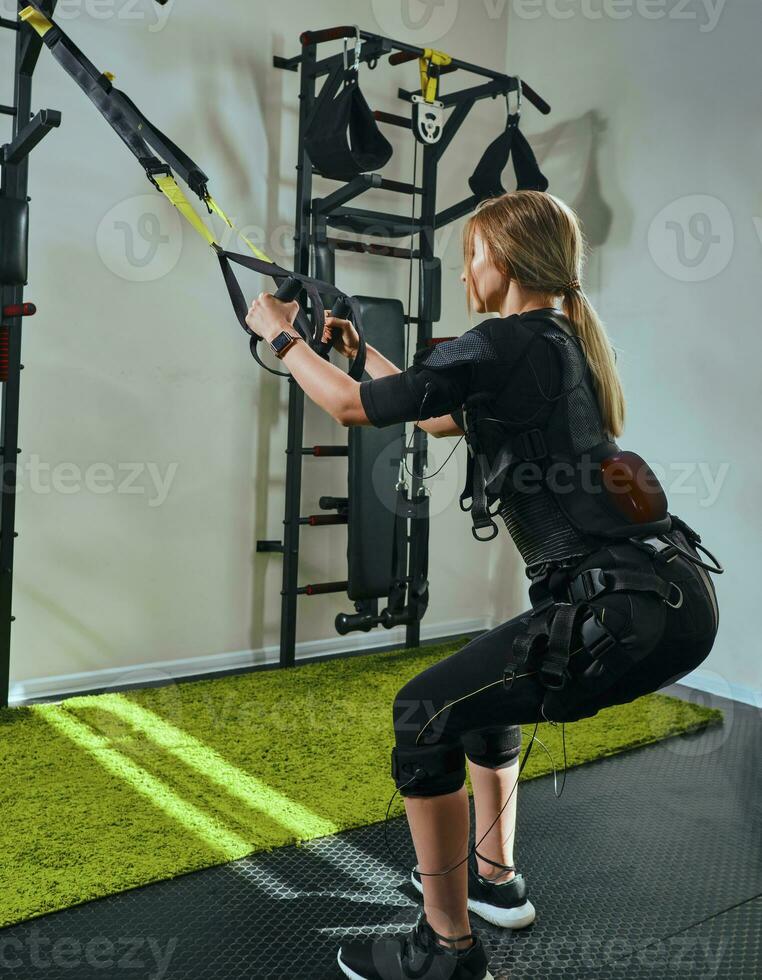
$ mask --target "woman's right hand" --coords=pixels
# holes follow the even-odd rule
[[[325,326],[322,339],[327,343],[332,343],[335,350],[343,356],[354,359],[359,349],[359,336],[351,321],[332,316],[330,310],[325,310]]]

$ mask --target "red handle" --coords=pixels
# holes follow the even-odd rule
[[[14,318],[32,316],[36,314],[37,310],[36,306],[32,303],[26,303],[22,304],[15,304],[6,306],[2,308],[2,316],[5,318]]]
[[[341,26],[316,32],[308,31],[303,32],[300,36],[300,41],[303,46],[334,40],[351,37],[355,37],[357,32],[355,26]]]
[[[389,62],[392,65],[397,65],[406,63],[410,61],[416,60],[421,56],[422,52],[418,53],[405,51],[400,51],[390,55]]]

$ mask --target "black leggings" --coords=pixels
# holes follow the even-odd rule
[[[521,750],[521,725],[544,721],[571,721],[595,715],[602,708],[631,701],[678,680],[698,666],[710,653],[719,623],[716,595],[709,573],[679,555],[670,561],[649,555],[629,541],[606,546],[578,561],[573,571],[597,567],[651,571],[678,585],[684,599],[678,609],[670,607],[657,593],[640,591],[602,593],[589,603],[618,642],[594,661],[576,635],[569,663],[571,679],[561,691],[549,690],[540,680],[532,657],[509,688],[503,684],[504,661],[516,635],[527,627],[527,612],[471,640],[460,650],[410,679],[398,693],[393,709],[396,750],[406,767],[393,773],[402,796],[435,796],[456,791],[465,783],[465,758],[493,769],[512,764]],[[530,600],[533,609],[549,596],[548,581],[555,564],[530,585]],[[668,535],[678,546],[703,560],[682,532],[674,529]]]

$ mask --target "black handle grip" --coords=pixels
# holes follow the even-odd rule
[[[336,300],[332,309],[331,310],[331,315],[341,319],[347,319],[351,312],[351,307],[346,296],[339,296]]]
[[[338,296],[330,312],[331,316],[343,319],[347,319],[351,313],[351,306],[345,296]],[[323,341],[321,340],[316,349],[321,356],[327,357],[332,347],[332,341]]]
[[[274,295],[279,300],[285,302],[290,302],[296,299],[303,289],[303,285],[301,281],[294,277],[287,277],[281,284]]]

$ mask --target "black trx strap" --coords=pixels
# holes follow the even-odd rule
[[[251,338],[250,350],[258,364],[275,375],[289,377],[288,372],[277,371],[264,364],[257,351],[259,339],[246,324],[248,306],[231,267],[232,262],[273,278],[279,286],[279,299],[296,298],[303,290],[310,299],[311,321],[301,309],[295,325],[300,334],[313,350],[326,357],[332,345],[323,342],[324,308],[321,294],[338,298],[332,312],[339,317],[351,314],[360,339],[358,355],[352,363],[349,374],[358,381],[364,372],[366,349],[359,304],[332,284],[294,273],[278,265],[239,232],[253,253],[251,257],[226,251],[191,206],[174,177],[173,170],[195,192],[210,213],[215,213],[233,230],[238,230],[208,191],[208,177],[190,157],[148,120],[128,96],[114,87],[110,74],[101,73],[65,33],[34,3],[19,3],[20,18],[38,33],[56,60],[85,93],[142,166],[152,184],[163,193],[194,229],[216,252],[239,323]]]
[[[519,129],[521,97],[521,84],[519,80],[518,85],[518,107],[514,113],[508,112],[505,130],[488,146],[468,182],[470,188],[480,201],[488,198],[500,196],[506,192],[500,179],[510,157],[512,161],[517,184],[516,189],[545,191],[548,187],[548,181],[542,173],[529,143]]]

